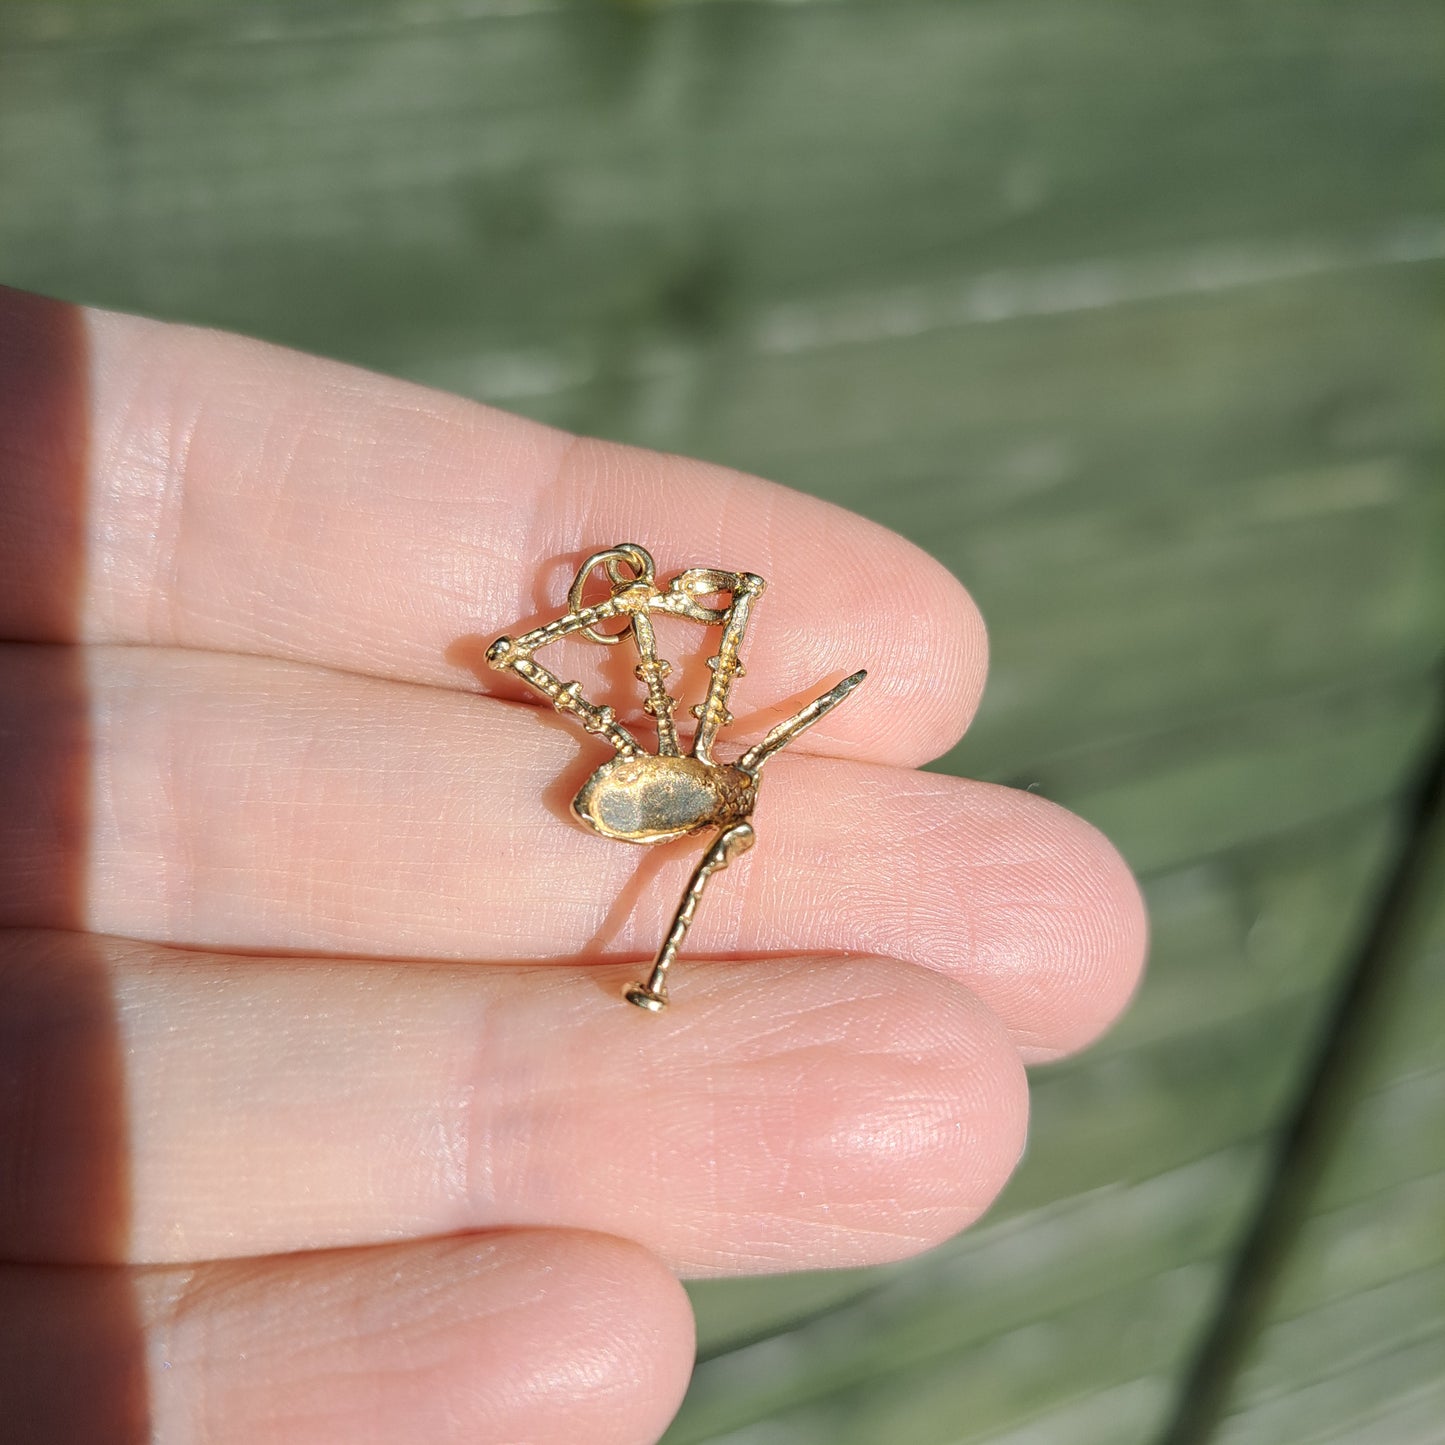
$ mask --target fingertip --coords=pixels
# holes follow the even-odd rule
[[[552,1268],[559,1276],[575,1270],[580,1285],[569,1298],[560,1298],[548,1340],[550,1365],[539,1374],[546,1392],[566,1406],[554,1412],[553,1433],[539,1439],[564,1445],[580,1440],[606,1445],[634,1445],[660,1438],[676,1413],[688,1386],[695,1355],[695,1323],[689,1298],[677,1278],[656,1256],[638,1243],[607,1235],[553,1232],[546,1236]],[[555,1391],[559,1370],[570,1379],[570,1389]]]
[[[910,571],[910,596],[904,594],[909,616],[932,619],[929,626],[919,630],[927,645],[909,664],[929,685],[919,689],[921,715],[917,722],[917,753],[907,761],[914,767],[932,761],[951,750],[965,735],[977,713],[983,695],[989,667],[989,639],[984,616],[963,583],[941,563],[916,546]]]
[[[1025,956],[983,958],[984,971],[994,973],[1000,999],[1011,989],[1021,997],[1000,1005],[1018,1022],[1013,1037],[1026,1063],[1047,1062],[1078,1052],[1103,1035],[1125,1011],[1142,978],[1147,955],[1148,921],[1143,896],[1130,868],[1110,840],[1084,818],[1035,793],[1013,793],[1023,813],[1021,828],[1042,840],[1037,858],[1017,869],[1007,927],[995,927],[991,936],[1029,942]],[[1031,882],[1017,873],[1033,873]]]
[[[955,746],[973,722],[984,690],[990,658],[986,621],[965,586],[942,563],[910,540],[855,515],[840,512],[840,533],[847,545],[838,549],[843,583],[851,585],[858,606],[838,619],[845,637],[850,624],[857,635],[847,643],[854,653],[840,666],[867,669],[866,690],[849,706],[848,749],[816,742],[812,750],[912,767],[932,761]]]
[[[1063,851],[1063,865],[1072,870],[1082,901],[1072,1023],[1062,1023],[1053,1045],[1053,1057],[1080,1051],[1108,1031],[1126,1010],[1143,977],[1148,948],[1148,920],[1143,895],[1130,867],[1110,840],[1089,821],[1059,808],[1067,822],[1064,832],[1069,840]]]
[[[770,986],[788,995],[786,1007],[754,1027],[745,1076],[718,1070],[718,1131],[751,1126],[755,1139],[723,1140],[733,1161],[734,1193],[751,1201],[750,1213],[727,1237],[728,1213],[716,1205],[709,1242],[688,1252],[688,1266],[700,1273],[755,1272],[787,1268],[854,1267],[904,1259],[936,1245],[971,1224],[991,1205],[1019,1162],[1028,1130],[1028,1082],[1004,1024],[965,989],[935,971],[880,958],[770,962]],[[765,1087],[765,1081],[791,1079],[792,1087]],[[724,998],[745,978],[728,985]]]
[[[892,963],[915,997],[909,1000],[914,1016],[936,1034],[927,1070],[935,1076],[943,1101],[942,1126],[921,1150],[900,1147],[881,1132],[865,1140],[865,1147],[878,1157],[860,1162],[859,1175],[881,1166],[894,1177],[898,1200],[915,1202],[907,1232],[865,1229],[853,1243],[862,1264],[885,1263],[911,1257],[939,1245],[981,1219],[1000,1195],[1022,1159],[1027,1142],[1030,1113],[1029,1081],[1019,1052],[1005,1024],[973,994],[934,970]],[[913,1134],[915,1124],[904,1114],[903,1136]]]

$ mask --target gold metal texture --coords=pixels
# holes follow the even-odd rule
[[[734,681],[744,674],[740,650],[754,601],[767,589],[765,580],[755,574],[703,567],[682,571],[664,587],[657,586],[654,558],[637,543],[622,543],[594,554],[583,563],[569,589],[567,613],[516,638],[498,636],[486,655],[492,669],[513,674],[552,702],[558,713],[576,718],[585,730],[606,739],[616,754],[589,777],[571,803],[575,820],[604,837],[650,846],[709,828],[717,830],[684,892],[646,982],[633,983],[623,992],[627,1001],[654,1013],[667,1007],[666,974],[681,948],[709,878],[753,846],[756,837],[750,821],[765,761],[845,699],[867,676],[860,669],[809,703],[729,764],[714,759],[712,749],[719,733],[734,720],[726,705]],[[615,709],[586,700],[577,681],[566,682],[534,660],[534,653],[557,640],[576,635],[610,647],[630,638],[640,658],[633,672],[648,693],[642,709],[656,722],[657,752],[648,752],[616,718]],[[664,687],[672,665],[658,656],[652,618],[656,612],[722,629],[705,699],[690,710],[697,721],[690,754],[683,754],[673,715],[676,702]],[[583,592],[596,570],[602,569],[611,590],[603,601],[585,605]],[[597,624],[619,620],[625,624],[616,632],[602,632]],[[702,598],[727,596],[726,607],[707,607]]]

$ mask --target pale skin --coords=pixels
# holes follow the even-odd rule
[[[1024,1064],[1069,1054],[1095,1038],[1124,1007],[1142,968],[1146,925],[1134,881],[1110,845],[1083,821],[1029,793],[914,771],[963,735],[985,685],[985,627],[962,586],[914,546],[866,520],[770,483],[705,464],[577,438],[473,403],[230,336],[0,296],[0,386],[26,392],[1,418],[0,862],[0,1067],[15,1040],[54,1040],[53,1055],[12,1069],[0,1156],[0,1398],[24,1398],[34,1441],[65,1445],[76,1378],[129,1395],[156,1445],[654,1441],[678,1406],[692,1362],[692,1323],[678,1277],[852,1265],[904,1258],[943,1241],[986,1209],[1019,1159],[1028,1111]],[[558,615],[579,560],[623,537],[644,542],[665,572],[716,565],[765,575],[725,740],[738,750],[843,674],[866,665],[869,684],[772,762],[756,815],[758,846],[712,885],[664,1015],[628,1008],[618,990],[653,953],[699,851],[695,839],[645,851],[590,835],[568,821],[567,800],[608,752],[482,661],[496,633]],[[599,646],[555,648],[587,692],[645,728],[640,691]],[[689,630],[669,687],[688,704],[704,695],[706,646]],[[95,1056],[86,1102],[47,1128],[56,1079]],[[89,1329],[98,1340],[84,1370],[62,1353]]]

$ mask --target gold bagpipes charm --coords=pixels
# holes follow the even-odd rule
[[[719,732],[734,720],[726,705],[732,684],[744,671],[738,655],[753,603],[768,585],[760,576],[711,568],[688,568],[663,587],[656,585],[654,559],[640,545],[623,543],[592,555],[580,568],[568,593],[568,613],[517,638],[500,636],[487,651],[489,666],[511,673],[549,699],[559,713],[576,717],[586,731],[607,739],[617,755],[596,769],[570,805],[577,821],[603,837],[645,845],[660,843],[706,829],[717,830],[686,889],[647,980],[630,985],[623,994],[629,1002],[655,1013],[667,1007],[666,975],[683,942],[709,878],[751,847],[756,837],[750,821],[764,762],[842,701],[865,679],[866,671],[856,672],[775,727],[731,764],[714,760],[712,749]],[[588,640],[612,647],[631,637],[640,658],[634,673],[648,693],[643,708],[656,722],[657,751],[650,754],[617,719],[613,708],[588,702],[577,681],[565,683],[534,660],[534,654],[548,644],[578,633]],[[691,709],[698,722],[690,753],[683,755],[673,716],[675,702],[664,686],[672,666],[657,655],[652,618],[655,612],[723,628],[716,656],[707,661],[712,673],[705,700]],[[583,605],[583,588],[599,566],[606,572],[612,595],[592,605]],[[597,624],[624,618],[627,625],[614,633],[599,632]],[[700,599],[726,594],[727,607],[708,607]]]

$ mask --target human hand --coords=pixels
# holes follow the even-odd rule
[[[575,438],[460,400],[251,342],[0,293],[0,728],[0,1241],[0,1414],[38,1445],[542,1441],[641,1442],[658,1436],[678,1404],[691,1366],[691,1318],[675,1276],[866,1264],[926,1249],[976,1218],[1003,1185],[1025,1140],[1025,1063],[1081,1047],[1121,1009],[1142,965],[1144,922],[1133,880],[1087,824],[1027,793],[912,770],[957,740],[984,685],[984,627],[959,584],[906,541],[838,508],[718,467]],[[581,557],[623,538],[649,547],[663,576],[696,564],[744,568],[766,576],[725,741],[749,742],[843,672],[867,666],[868,686],[768,766],[755,852],[713,883],[661,1016],[626,1007],[619,991],[656,948],[700,845],[628,850],[567,825],[566,801],[606,752],[481,664],[486,640],[555,614]],[[554,652],[588,692],[640,717],[638,685],[607,650],[577,642]],[[688,703],[703,694],[702,648],[670,688]]]

